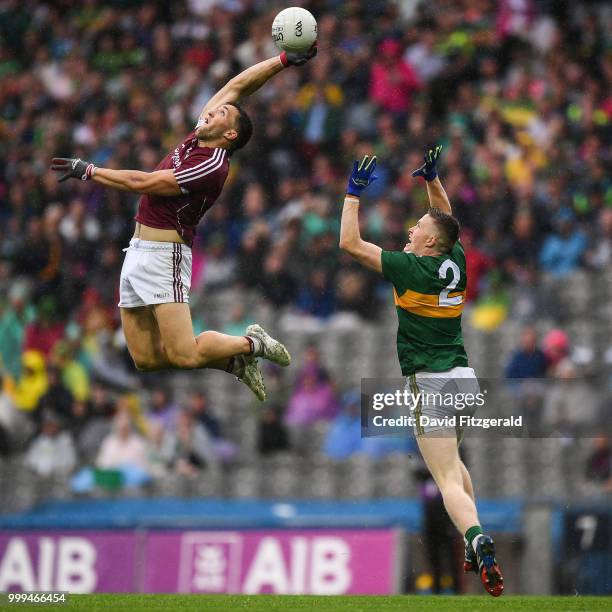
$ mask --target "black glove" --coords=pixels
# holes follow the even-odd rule
[[[285,66],[293,65],[298,66],[304,65],[309,60],[316,56],[317,52],[317,42],[315,41],[311,48],[304,52],[300,53],[283,51],[280,56],[281,63]]]
[[[58,182],[62,182],[72,177],[85,181],[91,178],[93,175],[95,168],[94,164],[84,161],[79,158],[53,158],[51,169],[54,171],[65,173],[58,179]]]

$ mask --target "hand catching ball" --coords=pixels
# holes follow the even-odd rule
[[[288,53],[304,53],[313,47],[317,39],[317,23],[313,15],[307,10],[300,7],[289,7],[278,13],[273,22],[272,29],[272,33],[273,39],[278,48]]]

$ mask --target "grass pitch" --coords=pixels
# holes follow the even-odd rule
[[[440,611],[456,611],[477,612],[487,610],[530,610],[591,611],[612,609],[612,597],[510,596],[504,595],[497,599],[487,596],[292,596],[266,595],[156,595],[134,594],[126,595],[97,594],[93,595],[70,595],[67,603],[60,605],[41,605],[7,604],[5,599],[1,610],[35,610],[39,612],[52,607],[63,610],[86,610],[90,611],[113,610],[154,610],[177,611],[190,610],[224,612],[295,612],[331,612]]]

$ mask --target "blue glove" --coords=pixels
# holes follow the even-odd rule
[[[361,162],[355,161],[351,175],[349,179],[346,191],[347,194],[359,197],[365,188],[378,178],[377,176],[373,174],[376,166],[376,156],[369,157],[368,155],[365,155]]]
[[[437,169],[436,165],[442,149],[441,144],[434,149],[430,149],[424,157],[425,163],[420,167],[412,172],[412,177],[423,176],[427,182],[432,181],[437,177]]]

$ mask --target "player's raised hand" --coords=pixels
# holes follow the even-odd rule
[[[362,162],[355,161],[353,167],[351,175],[348,182],[346,193],[352,195],[359,197],[362,191],[378,178],[374,173],[377,161],[376,156],[371,156],[365,155],[361,161]]]
[[[435,149],[430,149],[424,157],[425,163],[420,167],[412,172],[412,177],[423,176],[427,182],[432,181],[437,177],[437,161],[441,154],[442,146],[438,145]]]
[[[53,158],[51,168],[54,171],[63,173],[63,175],[59,177],[58,182],[62,182],[70,178],[76,178],[84,181],[90,179],[93,175],[95,168],[94,164],[84,161],[79,158]]]
[[[291,52],[283,51],[280,55],[280,60],[284,66],[288,66],[292,65],[299,66],[303,65],[317,54],[317,41],[305,52]]]

